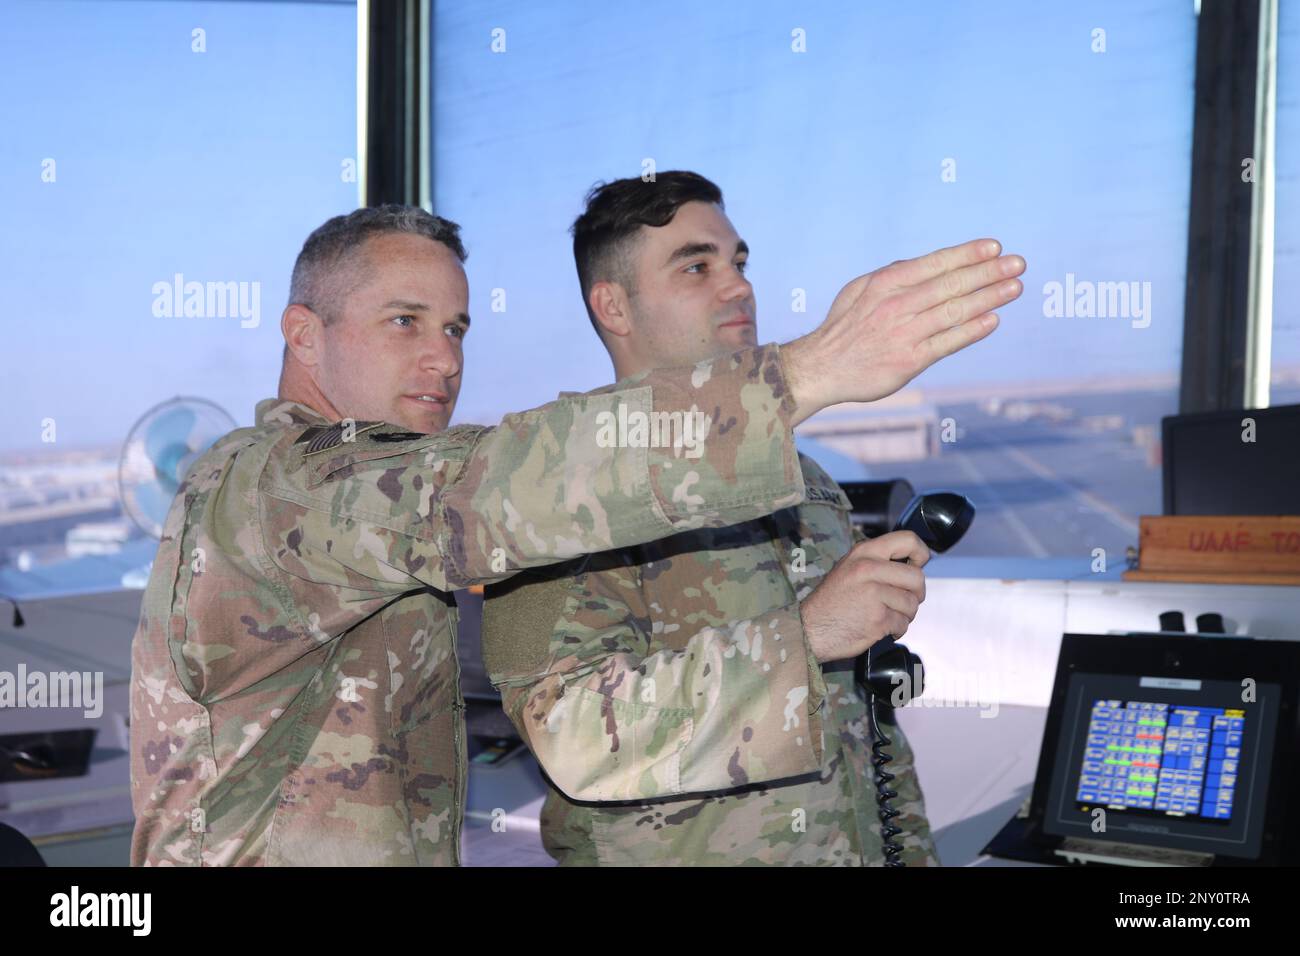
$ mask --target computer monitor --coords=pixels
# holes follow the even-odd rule
[[[1199,413],[1165,417],[1162,421],[1163,506],[1165,515],[1300,515],[1300,404],[1272,408]],[[1246,418],[1252,419],[1253,427],[1241,424]]]
[[[1203,635],[1064,635],[1030,814],[1044,837],[1157,847],[1205,855],[1217,862],[1296,862],[1296,809],[1287,810],[1295,787],[1294,755],[1300,742],[1296,687],[1300,676],[1300,642]]]

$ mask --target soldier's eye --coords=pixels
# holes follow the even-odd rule
[[[402,328],[409,328],[417,321],[413,315],[406,314],[394,317],[391,321]],[[409,322],[404,322],[404,320],[409,320]]]
[[[740,260],[736,265],[737,270],[743,275],[747,272],[748,260]]]
[[[465,337],[466,331],[463,327],[457,324],[446,325],[445,330],[449,335],[454,333],[453,338],[463,339]]]
[[[690,265],[683,271],[690,273],[697,269],[703,270],[707,270],[707,263],[703,262],[698,262]]]

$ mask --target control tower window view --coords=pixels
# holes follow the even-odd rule
[[[986,914],[995,892],[1051,914],[1056,867],[1080,868],[1091,923],[1236,930],[1268,906],[1247,869],[1300,863],[1300,255],[1300,0],[1134,0],[870,3],[723,0],[681,8],[515,0],[18,0],[4,5],[0,73],[9,81],[0,164],[6,212],[0,245],[10,309],[0,436],[0,865],[42,872],[11,884],[18,917],[169,935],[187,911],[159,867],[772,867],[944,868],[939,900]],[[1200,903],[1123,882],[1153,866],[1190,871]],[[376,874],[348,891],[404,906],[407,885]],[[320,905],[307,874],[281,888],[290,905]],[[961,875],[967,867],[997,867],[1015,887]],[[218,907],[248,887],[203,884]],[[99,894],[141,893],[115,912]]]

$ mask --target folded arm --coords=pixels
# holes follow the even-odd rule
[[[502,691],[504,708],[553,782],[573,800],[588,801],[647,799],[726,789],[820,771],[826,689],[820,667],[804,642],[797,604],[717,627],[705,627],[671,647],[651,651],[657,627],[640,598],[636,568],[625,567],[540,580],[527,576],[488,590],[483,623],[483,651],[492,681]]]

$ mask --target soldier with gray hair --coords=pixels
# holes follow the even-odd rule
[[[469,319],[464,253],[455,225],[416,209],[380,206],[332,219],[309,237],[295,267],[291,300],[280,320],[287,349],[277,397],[258,403],[255,424],[223,436],[191,467],[168,512],[134,640],[131,685],[131,783],[136,816],[131,859],[135,865],[426,865],[458,863],[466,777],[465,728],[454,647],[457,616],[452,591],[587,554],[627,547],[686,530],[749,520],[801,501],[806,491],[790,429],[825,405],[888,395],[935,360],[989,333],[988,324],[899,321],[859,279],[817,332],[786,345],[751,347],[507,416],[498,427],[448,426],[460,389]],[[600,418],[614,414],[679,415],[707,408],[719,423],[687,468],[666,448],[606,447],[595,439]],[[972,244],[912,267],[934,273],[988,253]]]

